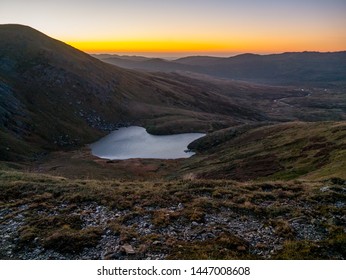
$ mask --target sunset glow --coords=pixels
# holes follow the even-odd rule
[[[101,0],[97,1],[85,0],[69,1],[65,0],[55,1],[36,0],[32,1],[20,0],[2,0],[0,6],[0,23],[16,23],[28,25],[84,51],[94,53],[106,52],[111,53],[186,53],[207,54],[252,52],[259,53],[274,53],[290,51],[338,51],[346,49],[346,1],[339,0],[323,1],[319,0],[265,1],[199,0],[184,1],[180,0],[168,1],[151,0],[143,1],[137,0],[119,1]]]
[[[168,53],[170,52],[175,53],[208,53],[247,52],[272,53],[282,52],[314,50],[321,51],[340,51],[346,49],[335,45],[333,49],[330,43],[324,41],[317,38],[312,38],[309,40],[292,40],[289,38],[282,38],[276,41],[274,37],[268,44],[268,40],[244,40],[218,41],[209,42],[207,41],[137,41],[65,41],[69,44],[84,51],[92,53],[100,53],[104,52],[108,53],[117,52],[121,53],[126,52],[143,53],[147,52]]]

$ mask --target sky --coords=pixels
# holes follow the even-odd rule
[[[0,0],[0,24],[13,23],[28,25],[52,37],[65,42],[81,50],[92,53],[146,54],[150,56],[181,56],[193,54],[225,56],[242,53],[278,53],[290,51],[335,51],[346,50],[346,0],[230,0],[69,0]]]

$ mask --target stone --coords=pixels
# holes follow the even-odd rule
[[[103,255],[102,259],[104,260],[108,260],[117,259],[118,257],[118,253],[114,252],[107,252]]]
[[[239,245],[238,247],[237,245],[237,250],[240,251],[246,251],[246,247],[244,246]]]
[[[333,225],[337,222],[336,221],[334,217],[332,217],[328,219],[327,222],[329,225]]]
[[[121,246],[121,251],[126,253],[127,255],[131,255],[135,254],[135,250],[133,248],[130,244],[125,244]]]
[[[319,189],[321,190],[319,191],[324,192],[329,191],[330,187],[329,186],[325,186]]]

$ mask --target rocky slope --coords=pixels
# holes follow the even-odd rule
[[[208,180],[157,182],[83,181],[79,180],[67,180],[63,178],[13,172],[0,172],[1,185],[0,206],[0,259],[7,259],[344,259],[346,255],[345,221],[346,181],[336,179],[312,183],[304,182],[239,183],[232,181],[216,181]]]

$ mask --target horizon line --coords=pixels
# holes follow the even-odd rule
[[[132,51],[125,52],[121,51],[86,51],[80,50],[86,53],[92,55],[110,55],[139,57],[156,58],[173,58],[196,57],[209,57],[222,58],[233,57],[241,55],[257,55],[261,56],[270,55],[276,55],[292,53],[318,53],[322,54],[333,53],[346,52],[346,48],[345,50],[325,51],[308,50],[300,51],[289,51],[267,52],[260,51],[258,52],[208,52],[160,52],[150,51],[146,52]]]

